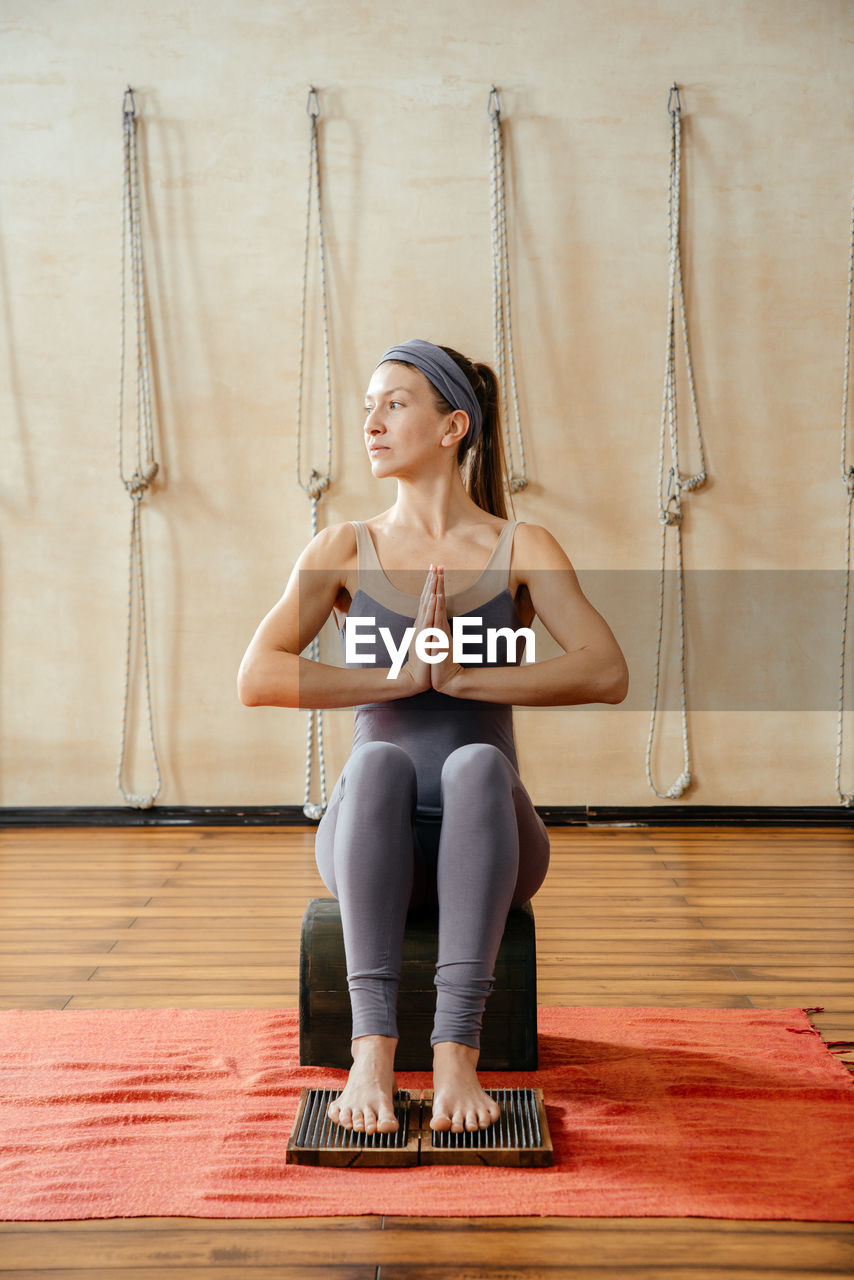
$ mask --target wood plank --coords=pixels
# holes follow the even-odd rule
[[[277,981],[255,982],[243,979],[237,971],[228,981],[197,981],[191,984],[177,976],[171,981],[143,981],[128,985],[105,982],[64,982],[61,989],[69,996],[112,993],[113,1007],[121,1007],[122,994],[143,994],[153,997],[183,998],[193,1000],[207,996],[215,997],[217,990],[224,996],[239,997],[242,991],[248,999],[254,996],[264,996],[270,1007],[281,1007],[286,998],[283,992],[287,989],[289,999],[295,999],[298,988],[296,978],[286,982],[284,978]],[[0,982],[0,994],[7,995],[51,996],[56,991],[56,983],[35,980]]]
[[[526,1265],[502,1265],[500,1271],[475,1265],[455,1265],[452,1270],[421,1263],[384,1264],[378,1273],[382,1280],[496,1280],[547,1280],[570,1277],[574,1280],[612,1280],[617,1274],[636,1280],[684,1280],[707,1280],[719,1276],[732,1280],[790,1280],[794,1275],[803,1280],[827,1280],[840,1274],[837,1270],[802,1270],[795,1259],[784,1268],[759,1266],[747,1268],[715,1259],[691,1266],[681,1266],[668,1263],[645,1267],[627,1266],[618,1272],[609,1264],[604,1269],[592,1260],[588,1265],[562,1262],[538,1262],[533,1269]],[[568,1239],[566,1248],[572,1248],[574,1240]]]
[[[299,994],[298,983],[293,979],[276,992],[250,993],[239,990],[217,993],[214,988],[205,992],[190,990],[155,995],[144,989],[137,993],[123,992],[117,994],[85,993],[66,997],[61,1007],[73,1010],[122,1009],[268,1009],[293,1009],[297,1006]],[[7,999],[0,994],[0,1008],[13,1008],[24,1007],[16,996]],[[29,1005],[29,1007],[54,1007]],[[38,999],[30,995],[29,1000]]]
[[[850,960],[854,951],[854,938],[835,942],[788,939],[782,932],[774,941],[746,939],[729,944],[696,934],[688,938],[662,938],[655,934],[626,940],[596,935],[582,941],[573,934],[561,947],[559,933],[553,936],[560,955],[541,961],[541,965],[599,963],[599,957],[612,958],[615,963],[646,957],[653,963],[656,959],[701,957],[721,963],[734,964],[733,956],[744,957],[746,962],[779,956],[781,940],[786,940],[787,963],[799,964],[798,956],[822,958],[826,964]],[[291,963],[293,942],[299,932],[279,930],[274,938],[241,937],[224,939],[218,935],[216,951],[212,951],[209,936],[171,940],[167,937],[137,936],[103,942],[103,950],[79,951],[86,939],[59,941],[49,938],[33,944],[43,955],[34,959],[35,964],[44,956],[62,953],[76,956],[78,962],[107,967],[128,963],[130,959],[147,966],[174,964],[177,955],[196,966],[222,965],[226,959],[246,957],[251,966],[261,962],[257,957],[269,956],[269,964]],[[24,952],[24,943],[6,944],[0,934],[0,955],[18,955]],[[541,947],[550,937],[538,930],[538,941]]]
[[[181,1280],[209,1280],[213,1277],[239,1276],[240,1280],[376,1280],[377,1268],[373,1263],[353,1264],[349,1262],[314,1264],[304,1261],[295,1265],[277,1264],[270,1266],[239,1266],[239,1271],[226,1270],[218,1260],[208,1265],[173,1268],[170,1264],[159,1263],[153,1267],[100,1266],[96,1257],[78,1268],[14,1269],[15,1280],[76,1280],[160,1280],[165,1275],[181,1276]],[[0,1275],[8,1274],[0,1263]]]
[[[383,1280],[394,1267],[420,1268],[429,1280],[466,1274],[504,1278],[507,1264],[529,1280],[545,1268],[588,1267],[600,1278],[642,1267],[667,1269],[708,1267],[710,1260],[721,1271],[752,1263],[766,1277],[775,1275],[850,1275],[854,1262],[854,1233],[844,1224],[755,1223],[667,1219],[449,1219],[392,1217],[381,1219],[197,1220],[150,1219],[78,1223],[6,1224],[0,1228],[0,1274],[31,1268],[38,1257],[37,1273],[76,1266],[100,1277],[107,1267],[137,1278],[142,1267],[183,1274],[192,1266],[211,1276],[224,1266],[245,1275],[245,1268],[301,1268],[312,1277],[312,1267],[341,1265],[345,1258],[352,1268],[380,1266]]]
[[[536,1230],[527,1230],[515,1220],[457,1219],[451,1223],[388,1217],[380,1243],[381,1274],[404,1261],[407,1250],[410,1256],[409,1266],[425,1266],[424,1256],[428,1254],[430,1267],[455,1266],[454,1276],[482,1273],[487,1259],[504,1260],[517,1269],[567,1266],[595,1266],[600,1276],[613,1275],[624,1268],[633,1276],[636,1267],[657,1267],[669,1274],[671,1267],[706,1269],[711,1261],[722,1271],[747,1262],[751,1251],[755,1266],[791,1274],[798,1266],[845,1274],[845,1268],[854,1265],[854,1235],[844,1224],[753,1224],[668,1220],[589,1220],[540,1219]]]
[[[263,1220],[177,1219],[161,1218],[70,1223],[0,1224],[0,1274],[36,1267],[42,1273],[76,1266],[98,1276],[106,1268],[135,1276],[138,1268],[149,1267],[183,1275],[186,1268],[229,1268],[243,1276],[243,1267],[294,1268],[341,1266],[346,1259],[351,1266],[370,1267],[370,1280],[375,1275],[377,1244],[382,1228],[382,1218],[374,1216],[354,1218]]]
[[[64,994],[34,995],[12,994],[8,996],[0,993],[0,1009],[5,1011],[12,1010],[36,1010],[59,1009],[65,1008],[68,1002],[68,997]]]

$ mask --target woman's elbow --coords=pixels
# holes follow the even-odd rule
[[[629,675],[627,665],[621,650],[609,647],[597,654],[593,675],[590,701],[611,704],[619,704],[626,698],[629,685]]]
[[[624,701],[627,695],[629,687],[629,674],[627,665],[621,654],[619,661],[615,663],[609,672],[602,700],[607,703],[615,705]]]
[[[257,665],[245,657],[239,668],[237,680],[237,691],[240,702],[247,707],[265,706],[267,701],[259,676]]]
[[[261,650],[246,653],[240,666],[237,682],[238,697],[243,705],[249,707],[269,706],[284,707],[300,707],[298,659],[278,650]]]

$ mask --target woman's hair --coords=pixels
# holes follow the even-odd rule
[[[498,380],[492,368],[487,364],[474,362],[450,347],[441,347],[443,351],[455,361],[471,385],[480,406],[483,418],[481,433],[474,445],[466,449],[464,440],[460,443],[457,459],[462,468],[463,480],[469,495],[476,504],[499,518],[507,519],[507,471],[502,438],[500,398]],[[453,413],[453,408],[431,382],[438,410],[444,414]]]

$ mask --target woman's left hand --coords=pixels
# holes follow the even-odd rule
[[[465,669],[452,659],[452,633],[447,613],[444,583],[444,569],[441,565],[437,570],[436,600],[433,626],[446,634],[448,638],[448,652],[442,660],[431,665],[431,676],[433,688],[450,696],[460,696],[459,685]]]

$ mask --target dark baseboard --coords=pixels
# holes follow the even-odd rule
[[[654,805],[656,806],[627,808],[599,806],[587,806],[586,821],[588,825],[620,825],[624,823],[641,826],[763,826],[854,827],[854,810],[839,805],[815,806],[736,806]],[[547,825],[551,820],[546,816],[547,810],[538,809]]]
[[[99,807],[93,806],[0,808],[0,827],[124,827],[147,826],[302,826],[314,824],[304,816],[302,807],[297,805],[257,806],[155,806],[146,809],[117,806]]]
[[[854,810],[838,806],[705,806],[693,805],[613,806],[536,806],[546,826],[766,826],[853,827]],[[0,807],[0,828],[50,827],[225,826],[312,826],[299,805],[270,806],[156,806],[146,810],[118,807]]]

